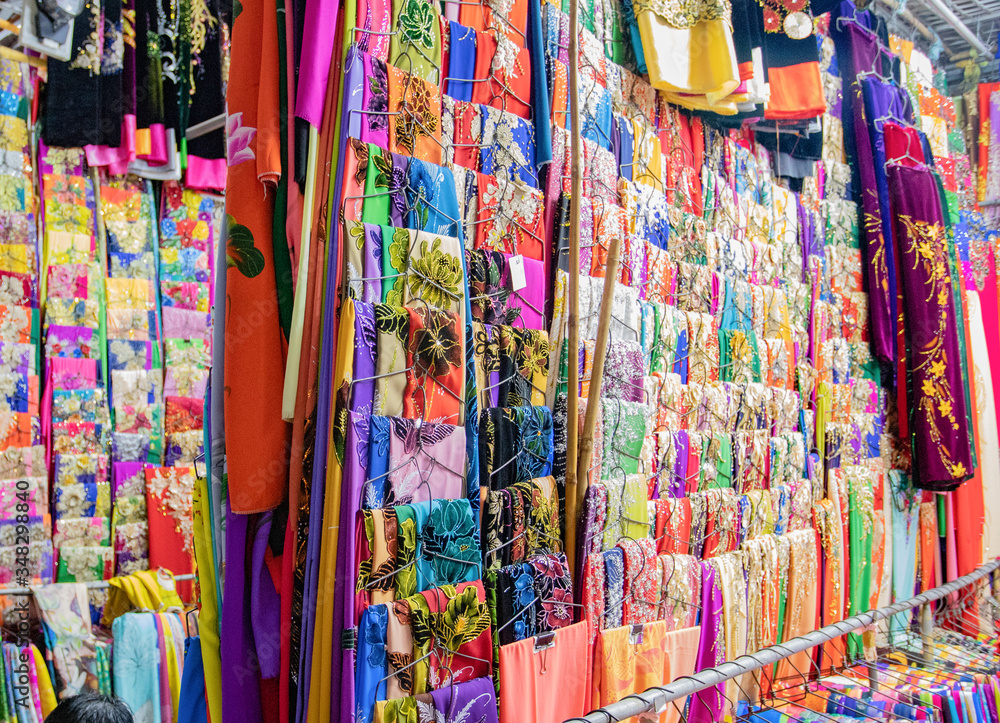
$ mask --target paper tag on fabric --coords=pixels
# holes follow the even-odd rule
[[[512,255],[509,260],[509,267],[512,286],[512,290],[516,292],[526,287],[527,284],[526,279],[523,256],[519,255]]]

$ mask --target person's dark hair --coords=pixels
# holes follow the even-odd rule
[[[84,693],[62,700],[46,719],[44,723],[133,723],[134,719],[131,711],[126,703],[118,697],[93,693]]]

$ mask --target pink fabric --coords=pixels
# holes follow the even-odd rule
[[[526,285],[519,290],[514,291],[510,299],[510,308],[521,308],[521,321],[526,329],[545,330],[544,312],[546,301],[545,291],[546,287],[544,262],[522,256],[524,268]],[[509,266],[511,255],[505,254]]]
[[[945,498],[946,508],[946,525],[947,529],[946,542],[947,568],[947,578],[952,581],[958,577],[957,568],[957,553],[955,533],[954,512],[953,493],[948,493]]]
[[[138,158],[145,161],[151,165],[165,165],[168,161],[166,134],[166,130],[162,124],[154,124],[149,128],[150,136],[150,144],[151,152],[147,155],[138,156]]]
[[[301,63],[295,105],[295,116],[302,118],[318,129],[321,125],[330,66],[326,59],[332,58],[340,4],[334,0],[307,0],[304,21],[305,32],[302,41]]]
[[[161,721],[169,721],[173,720],[171,695],[166,656],[172,652],[166,649],[165,637],[163,629],[163,625],[167,624],[164,618],[159,614],[155,614],[155,619],[160,657],[159,673],[160,683],[160,697]]]
[[[173,307],[163,307],[163,338],[182,339],[210,339],[210,322],[208,313],[180,309]]]
[[[187,162],[186,183],[189,188],[207,190],[225,190],[226,180],[227,163],[225,158],[215,159],[207,159],[191,155],[187,155]]]
[[[128,166],[136,157],[136,119],[134,115],[129,114],[124,116],[122,124],[122,144],[118,147],[88,145],[84,147],[88,165],[93,166],[108,166],[109,173],[113,175],[124,175],[127,171]]]

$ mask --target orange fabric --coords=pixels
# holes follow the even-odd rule
[[[275,184],[279,181],[281,173],[280,148],[279,75],[277,19],[276,0],[263,0],[262,34],[260,38],[262,56],[257,103],[257,159],[258,179],[264,182]]]
[[[262,40],[266,14],[274,12],[274,3],[246,2],[232,29],[232,60],[242,69],[231,77],[227,91],[230,155],[227,182],[227,211],[230,218],[228,252],[232,263],[227,270],[225,332],[225,418],[230,502],[235,513],[252,513],[275,508],[284,499],[287,483],[288,426],[281,418],[285,342],[280,328],[273,260],[272,231],[274,194],[257,179],[276,178],[281,171],[277,153],[272,152],[270,131],[260,134],[260,127],[278,128],[277,73],[261,72],[264,65],[278,66],[278,58],[264,55],[265,48],[276,54],[276,44]],[[268,117],[259,117],[259,110],[266,110]],[[269,104],[260,97],[272,98]]]
[[[800,119],[813,118],[825,112],[826,108],[824,93],[820,76],[818,62],[808,62],[790,66],[769,68],[768,73],[770,96],[765,108],[765,119]]]
[[[441,132],[442,95],[437,87],[418,77],[392,66],[388,66],[388,98],[390,114],[388,120],[389,150],[402,155],[412,156],[436,164],[440,164],[442,151]]]
[[[633,640],[633,628],[629,625],[602,631],[598,634],[593,661],[591,708],[595,709],[620,700],[627,695],[644,690],[652,685],[658,685],[665,668],[664,638],[667,632],[665,620],[643,625]]]
[[[591,658],[588,624],[584,621],[555,631],[554,647],[534,652],[534,638],[499,647],[500,686],[499,701],[499,723],[560,723],[568,718],[584,716],[589,710],[591,687],[591,666],[585,662]],[[552,695],[557,687],[558,695]]]
[[[977,200],[981,202],[985,199],[985,192],[988,167],[988,152],[990,135],[989,118],[990,96],[993,91],[1000,90],[1000,83],[981,83],[978,88],[979,124],[978,155]]]
[[[666,685],[679,678],[691,675],[695,672],[695,668],[701,632],[700,626],[668,632],[664,638],[665,662],[662,685]],[[666,713],[661,718],[661,723],[677,723],[680,719],[680,713],[684,708],[685,701],[677,701],[676,705],[668,704]]]
[[[876,505],[873,527],[872,561],[871,570],[871,582],[868,609],[878,608],[878,602],[881,590],[881,584],[884,572],[885,553],[885,519],[884,510]]]
[[[815,532],[811,530],[804,530],[788,534],[802,536],[804,541],[794,540],[790,549],[784,627],[782,640],[786,641],[820,627],[817,611],[819,580],[817,564],[819,553],[819,547]],[[777,680],[793,677],[801,678],[798,671],[810,669],[810,651],[803,651],[779,662],[776,675]]]
[[[151,142],[151,134],[149,128],[144,128],[142,129],[137,129],[135,138],[136,154],[138,156],[150,155],[152,149]]]

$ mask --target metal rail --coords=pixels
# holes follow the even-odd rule
[[[32,590],[28,587],[4,587],[0,586],[0,596],[9,595],[28,595],[32,594]],[[88,589],[104,589],[109,587],[109,581],[103,580],[83,583]],[[190,580],[198,577],[194,574],[179,574],[173,576],[174,581]]]
[[[654,686],[640,693],[630,695],[579,718],[568,719],[565,723],[616,723],[645,712],[663,712],[669,702],[677,701],[726,681],[773,664],[792,655],[815,647],[848,633],[905,611],[941,599],[986,576],[1000,568],[1000,557],[983,565],[967,575],[904,601],[853,616],[782,643],[771,646],[674,681],[664,686]]]

